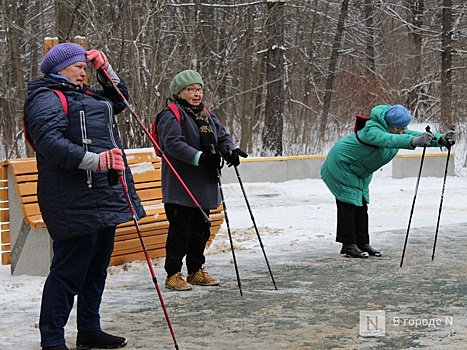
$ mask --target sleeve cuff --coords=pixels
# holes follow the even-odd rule
[[[198,166],[199,166],[199,160],[202,153],[200,150],[199,152],[197,152],[192,162],[193,165]]]
[[[113,69],[109,62],[109,64],[106,69],[107,72],[110,77],[114,83],[118,85],[120,83],[120,79]],[[99,81],[102,82],[106,82],[107,80],[103,73],[99,70],[98,73]]]
[[[90,152],[86,152],[79,165],[78,166],[79,169],[86,170],[96,171],[98,166],[99,159],[99,155],[96,153]]]

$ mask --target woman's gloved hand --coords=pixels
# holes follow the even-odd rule
[[[449,130],[440,137],[439,143],[446,147],[449,147],[455,144],[457,135],[456,131],[453,130]]]
[[[239,166],[240,162],[240,156],[244,158],[248,157],[248,154],[238,148],[235,149],[230,151],[224,155],[224,157],[228,166],[229,167],[233,166],[235,167]]]
[[[432,141],[434,137],[434,136],[432,133],[428,132],[424,132],[423,134],[417,137],[414,137],[411,141],[411,145],[414,147],[425,146],[429,146]]]
[[[92,50],[86,51],[86,53],[87,59],[91,62],[95,70],[97,71],[100,69],[107,69],[107,68],[109,64],[108,60],[105,54],[101,51],[94,49],[90,49]]]
[[[221,158],[219,154],[217,153],[202,153],[199,159],[199,164],[210,168],[216,169],[220,169],[221,167]]]
[[[122,151],[118,148],[113,148],[111,150],[99,153],[99,160],[97,170],[115,169],[121,171],[125,169],[125,166],[122,155]]]

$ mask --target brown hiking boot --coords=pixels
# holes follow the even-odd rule
[[[187,281],[192,284],[196,285],[205,286],[216,286],[220,284],[220,281],[212,277],[206,272],[204,268],[200,268],[197,272],[187,275]]]
[[[182,272],[178,272],[178,273],[166,278],[165,285],[166,288],[175,290],[180,291],[187,291],[192,289],[192,285],[186,282],[183,278]]]

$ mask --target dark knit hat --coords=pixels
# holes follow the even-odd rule
[[[200,74],[193,70],[184,70],[176,75],[173,79],[170,85],[171,92],[175,95],[179,93],[183,89],[189,85],[197,83],[204,87],[204,83]]]
[[[399,104],[391,106],[386,112],[385,117],[386,122],[390,127],[399,128],[404,128],[408,126],[412,119],[410,112],[403,106]]]
[[[57,73],[68,66],[78,62],[87,62],[86,52],[84,48],[78,44],[74,43],[60,43],[49,50],[44,57],[41,63],[40,67],[41,71],[45,74],[53,73]]]

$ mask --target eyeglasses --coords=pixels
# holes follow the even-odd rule
[[[194,94],[197,93],[202,94],[204,93],[204,89],[202,88],[187,87],[187,88],[183,89],[190,94]]]

